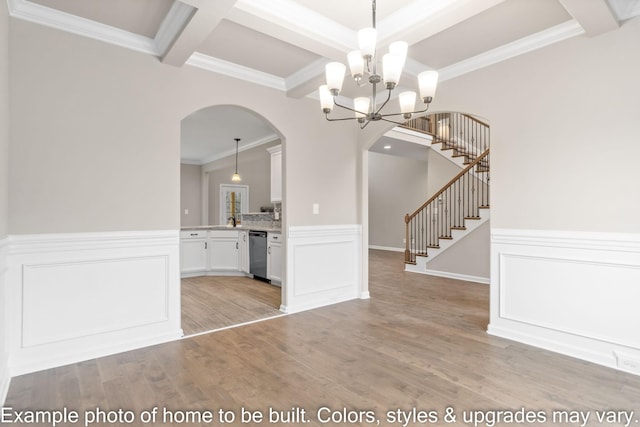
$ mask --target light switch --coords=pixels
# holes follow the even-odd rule
[[[319,214],[319,205],[318,203],[314,203],[313,206],[313,214]]]
[[[188,209],[184,209],[184,215],[188,215],[189,214],[189,210]]]

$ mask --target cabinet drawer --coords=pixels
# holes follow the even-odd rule
[[[282,241],[282,238],[281,233],[268,233],[268,242],[273,243],[278,243]]]
[[[209,237],[212,238],[224,238],[237,239],[238,237],[238,233],[240,233],[236,230],[210,230],[209,233]]]
[[[207,236],[207,230],[182,230],[180,233],[180,237],[181,239],[198,238],[206,238]]]

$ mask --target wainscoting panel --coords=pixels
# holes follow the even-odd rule
[[[27,265],[23,267],[22,347],[28,347],[160,322],[168,320],[168,256],[113,259],[109,260],[95,259],[81,262]],[[134,292],[139,296],[122,298]],[[139,305],[140,299],[145,299],[145,305]]]
[[[626,234],[493,229],[492,235],[491,314],[490,333],[520,341],[616,368],[640,374],[640,311],[637,306],[640,299],[640,235]],[[633,369],[637,361],[638,370]]]
[[[180,337],[179,235],[177,231],[102,233],[84,233],[61,235],[10,236],[7,278],[10,334],[9,339],[9,365],[11,374],[16,375],[176,339]]]
[[[4,405],[10,383],[10,377],[8,354],[6,346],[8,329],[7,324],[7,308],[6,293],[7,257],[8,239],[4,238],[0,240],[0,407]]]
[[[317,226],[289,227],[287,246],[288,253],[285,301],[281,310],[290,313],[331,304],[361,297],[360,292],[362,278],[361,225],[341,225],[337,226]]]

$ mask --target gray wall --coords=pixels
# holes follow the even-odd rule
[[[240,105],[259,114],[283,136],[284,187],[287,199],[294,202],[283,205],[283,216],[288,225],[354,224],[358,222],[356,167],[356,133],[352,123],[327,123],[319,112],[316,100],[288,98],[281,92],[187,66],[179,68],[164,65],[154,57],[14,19],[11,23],[11,101],[12,123],[10,178],[9,232],[13,234],[97,231],[177,229],[180,225],[180,121],[193,112],[210,105]],[[313,202],[321,205],[319,216],[312,213]]]
[[[488,280],[490,277],[490,222],[487,221],[448,249],[439,255],[427,264],[427,269],[447,273],[453,273],[459,275],[471,276]]]
[[[203,225],[201,220],[202,212],[202,206],[201,202],[202,196],[201,192],[202,184],[202,167],[198,165],[180,164],[180,170],[181,174],[180,179],[180,214],[182,227]],[[188,214],[185,214],[185,209],[188,209]]]
[[[9,21],[6,1],[0,5],[0,240],[8,233],[8,172],[9,164],[8,160],[9,134],[9,51]]]
[[[456,109],[477,114],[491,121],[491,216],[492,228],[624,232],[631,233],[640,231],[637,213],[640,208],[640,198],[633,187],[640,179],[638,136],[640,132],[639,108],[640,42],[640,19],[636,18],[624,23],[620,29],[595,37],[579,36],[445,82],[439,88],[434,110]]]
[[[461,168],[438,152],[435,151],[440,151],[439,145],[435,144],[428,152],[428,162],[429,166],[428,171],[428,195],[430,197],[443,188],[454,177],[461,171]],[[451,150],[447,151],[444,151],[445,156],[450,156]]]
[[[403,240],[405,235],[404,215],[412,212],[424,202],[429,197],[428,189],[428,166],[425,153],[425,159],[414,159],[384,154],[369,152],[369,246],[374,246],[399,249],[404,248]]]

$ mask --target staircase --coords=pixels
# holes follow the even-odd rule
[[[407,121],[402,127],[432,136],[431,147],[436,148],[439,144],[440,150],[460,160],[461,171],[414,212],[405,216],[405,271],[426,272],[428,263],[489,219],[489,183],[490,179],[489,146],[490,133],[488,125],[469,115],[458,113],[438,113]]]

